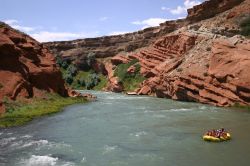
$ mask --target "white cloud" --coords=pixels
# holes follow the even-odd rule
[[[161,6],[161,10],[169,10],[170,8],[165,7],[164,5],[162,8]]]
[[[187,10],[188,9],[193,7],[193,6],[201,4],[201,2],[197,0],[185,0],[183,4],[183,6],[178,6],[174,9],[172,9],[164,7],[160,8],[163,10],[167,10],[174,15],[178,15],[185,14]]]
[[[167,8],[163,6],[162,8],[161,6],[161,10],[166,10]]]
[[[128,31],[115,31],[108,34],[109,35],[119,35],[129,33]]]
[[[19,23],[17,22],[19,21],[12,19],[8,19],[10,20],[5,20],[2,22],[6,22],[4,23],[11,25]]]
[[[27,33],[35,39],[40,42],[57,41],[71,40],[76,39],[90,37],[96,37],[99,33],[98,31],[94,32],[87,33],[79,32],[81,33],[63,32],[58,32],[56,27],[49,28],[52,30],[46,31],[42,30],[43,28],[39,26],[35,27],[21,26],[19,21],[18,20],[10,19],[8,20],[4,20],[4,22],[14,28]]]
[[[175,15],[183,14],[187,11],[186,10],[184,7],[180,6],[179,6],[175,9],[170,9],[170,12]]]
[[[161,18],[151,18],[141,21],[136,21],[132,22],[132,24],[137,25],[143,25],[143,28],[151,27],[155,26],[159,26],[159,24],[164,22],[168,20],[167,19]]]
[[[104,21],[108,20],[108,17],[103,17],[99,18],[100,21]]]
[[[46,31],[42,31],[37,33],[31,34],[30,34],[31,36],[40,42],[57,41],[61,41],[77,39],[89,37],[93,37],[97,36],[99,32],[89,33],[78,33],[62,32],[52,32]]]
[[[23,26],[19,25],[19,21],[17,20],[11,19],[9,20],[4,20],[4,22],[12,27],[21,31],[28,32],[26,33],[34,31],[36,28],[36,27]]]

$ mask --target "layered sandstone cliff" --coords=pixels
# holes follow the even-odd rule
[[[250,91],[249,78],[247,74],[250,69],[249,59],[250,55],[250,47],[249,40],[242,36],[238,35],[240,30],[239,21],[250,15],[249,11],[250,7],[250,0],[210,0],[189,10],[187,19],[176,21],[167,22],[157,27],[148,29],[134,33],[123,35],[91,39],[87,39],[65,42],[46,43],[47,46],[58,55],[73,59],[89,52],[96,52],[98,57],[112,57],[110,61],[106,64],[109,80],[109,85],[108,90],[115,91],[121,91],[122,86],[112,74],[117,65],[121,63],[127,63],[133,59],[137,59],[141,67],[141,74],[147,78],[140,86],[135,93],[143,95],[154,95],[178,100],[189,101],[193,101],[221,106],[230,106],[238,103],[244,105],[250,105]],[[125,49],[129,44],[131,49]],[[147,38],[144,34],[148,34]]]
[[[187,19],[192,21],[193,22],[202,20],[213,17],[217,14],[221,13],[234,7],[244,1],[245,0],[212,0],[208,1],[205,1],[205,2],[190,9],[188,9],[188,14]]]
[[[41,44],[36,41],[30,37],[18,31],[13,29],[4,23],[0,23],[0,89],[0,113],[4,111],[3,98],[6,98],[14,100],[17,98],[30,98],[35,96],[37,97],[41,96],[42,92],[44,91],[57,93],[63,96],[67,96],[68,92],[64,84],[60,71],[56,66],[55,60],[53,55]]]
[[[242,105],[250,105],[250,91],[248,70],[250,71],[249,61],[250,55],[250,40],[246,39],[245,37],[233,34],[229,35],[230,31],[228,27],[232,27],[236,28],[235,22],[245,14],[248,14],[250,6],[250,1],[246,0],[240,5],[213,18],[204,21],[189,25],[158,40],[153,44],[148,47],[143,49],[137,53],[132,53],[125,58],[120,58],[120,55],[113,58],[115,62],[130,61],[126,58],[132,59],[137,58],[142,66],[141,73],[145,76],[149,78],[141,84],[141,88],[136,92],[139,94],[148,95],[148,94],[180,100],[187,101],[193,101],[221,106],[230,106],[238,103]],[[233,13],[235,17],[222,17]],[[224,33],[226,29],[229,33]],[[214,31],[215,27],[218,31]],[[217,27],[213,26],[214,23]]]

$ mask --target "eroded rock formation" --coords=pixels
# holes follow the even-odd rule
[[[14,100],[17,98],[21,98],[23,97],[28,98],[36,96],[37,97],[41,95],[43,91],[52,92],[58,93],[63,96],[67,96],[68,92],[64,84],[60,71],[56,66],[55,62],[54,57],[46,48],[30,37],[24,34],[13,29],[4,23],[0,23],[0,89],[0,113],[4,111],[3,103],[2,102],[4,97]]]
[[[232,16],[226,18],[221,16],[226,14],[222,13],[216,17],[212,18],[201,23],[197,23],[191,24],[155,41],[153,44],[143,49],[136,53],[131,53],[127,55],[118,55],[112,58],[113,64],[126,63],[133,59],[138,59],[141,65],[141,73],[148,78],[141,84],[141,88],[135,92],[141,95],[155,95],[159,97],[163,97],[185,101],[193,101],[221,106],[231,106],[237,103],[244,105],[250,105],[249,77],[246,76],[250,68],[249,64],[250,50],[249,40],[241,36],[230,37],[225,31],[229,27],[237,27],[232,23],[244,13],[246,13],[250,3],[249,1],[246,1],[232,10],[225,12]],[[215,25],[220,22],[220,26],[215,28]],[[216,4],[220,6],[226,5],[224,0],[222,5]]]
[[[188,9],[188,14],[187,19],[193,21],[198,21],[213,17],[217,14],[221,13],[234,7],[244,1],[245,0],[208,0],[210,1],[205,1],[205,2],[190,9]]]
[[[180,57],[179,63],[173,62],[165,66],[166,62],[160,63],[156,73],[154,70],[154,76],[143,82],[140,93],[145,94],[145,89],[151,88],[146,92],[150,93],[154,93],[159,97],[164,97],[186,101],[194,101],[211,104],[219,106],[230,106],[236,103],[244,105],[250,104],[250,86],[249,81],[250,79],[247,73],[250,71],[250,40],[238,40],[239,43],[234,43],[235,38],[231,39],[217,39],[212,41],[212,50],[208,53],[196,52],[199,54],[193,54],[193,52],[187,53]],[[200,49],[205,45],[196,45],[194,49]],[[205,56],[208,58],[203,60],[198,58]],[[206,38],[200,39],[201,40],[207,40]]]
[[[75,59],[80,56],[85,56],[90,52],[95,52],[98,58],[112,57],[105,65],[108,74],[109,82],[107,90],[119,92],[123,90],[122,86],[114,75],[115,66],[122,63],[127,63],[134,59],[138,59],[141,67],[141,74],[147,78],[135,92],[142,95],[154,95],[178,100],[189,101],[193,101],[221,106],[230,106],[236,103],[246,105],[250,105],[250,91],[249,78],[247,74],[250,70],[249,58],[250,56],[250,49],[249,40],[241,36],[237,36],[240,30],[239,23],[244,17],[249,16],[250,0],[209,0],[189,10],[187,19],[166,22],[157,27],[147,29],[137,32],[123,35],[71,41],[67,42],[54,42],[45,44],[57,55],[67,58]]]

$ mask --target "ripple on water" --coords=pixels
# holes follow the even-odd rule
[[[9,144],[16,140],[18,138],[14,137],[10,137],[8,138],[4,138],[0,140],[0,146],[4,146]]]
[[[26,139],[34,137],[30,135],[25,135],[20,137],[21,138],[25,138]]]
[[[114,151],[119,147],[117,146],[113,146],[105,145],[103,149],[104,149],[102,154],[105,154],[110,153]]]

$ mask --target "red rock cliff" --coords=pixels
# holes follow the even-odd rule
[[[231,106],[237,103],[244,105],[250,105],[250,78],[248,73],[250,70],[250,41],[242,36],[232,34],[228,31],[231,27],[236,28],[238,26],[234,23],[245,14],[249,13],[250,5],[250,1],[248,0],[230,10],[220,14],[213,18],[192,24],[191,24],[160,38],[152,44],[136,53],[131,53],[127,56],[118,55],[112,58],[113,64],[125,63],[132,59],[138,59],[141,65],[141,73],[148,78],[142,83],[140,88],[136,93],[144,95],[155,95],[159,97],[163,97],[185,101],[193,101],[220,106]],[[225,6],[226,3],[231,1],[222,1],[221,5],[216,3],[217,6]],[[235,17],[222,17],[233,13]],[[206,2],[203,6],[209,4]]]
[[[250,4],[250,0],[210,0],[203,3],[188,10],[188,18],[178,21],[172,21],[162,24],[158,27],[146,29],[146,30],[119,36],[114,36],[91,39],[87,39],[65,42],[45,43],[57,54],[66,57],[74,58],[89,51],[93,51],[97,53],[98,57],[112,57],[109,64],[107,64],[110,81],[108,90],[121,91],[123,87],[116,85],[116,79],[112,75],[114,67],[121,63],[126,63],[133,59],[138,59],[141,66],[141,73],[147,78],[136,92],[145,95],[154,95],[178,100],[189,101],[193,101],[221,106],[230,106],[236,103],[246,105],[250,105],[250,93],[249,78],[247,74],[250,70],[249,58],[250,56],[250,49],[249,40],[241,36],[237,36],[240,30],[239,24],[239,20],[249,15]],[[122,51],[126,51],[126,54],[117,54]],[[136,48],[142,48],[133,52]]]
[[[0,23],[0,89],[0,112],[4,112],[2,101],[4,97],[14,100],[20,97],[24,97],[28,98],[36,96],[40,96],[42,91],[53,92],[57,93],[63,96],[67,96],[68,92],[64,85],[64,81],[59,70],[56,66],[53,55],[45,48],[39,43],[30,37],[9,27],[9,26],[3,23]]]
[[[205,2],[190,9],[188,9],[188,14],[187,19],[193,21],[198,21],[213,17],[217,14],[221,13],[234,7],[244,1],[245,0],[208,0],[210,1],[205,1]]]

